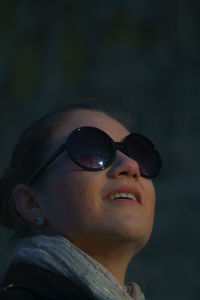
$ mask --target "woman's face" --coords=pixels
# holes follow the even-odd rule
[[[39,195],[42,205],[43,214],[48,223],[50,233],[63,235],[80,248],[85,249],[93,245],[102,245],[102,241],[109,243],[121,243],[138,241],[141,247],[146,243],[151,233],[154,218],[155,192],[151,179],[146,179],[140,176],[138,164],[121,152],[117,151],[115,160],[112,165],[105,169],[100,171],[88,171],[81,168],[71,161],[66,152],[63,153],[50,165],[44,187]],[[53,134],[54,149],[61,145],[72,130],[82,126],[91,126],[99,128],[104,131],[115,141],[119,142],[123,140],[129,133],[125,127],[116,120],[101,112],[85,110],[76,110],[70,114],[68,118],[60,124]],[[107,196],[118,192],[129,192],[141,194],[140,202],[132,200],[127,201],[109,200]]]

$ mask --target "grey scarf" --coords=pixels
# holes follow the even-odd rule
[[[93,299],[104,300],[120,300],[124,299],[131,300],[145,300],[144,296],[139,286],[134,282],[126,284],[126,289],[123,288],[112,274],[103,266],[94,259],[77,247],[64,237],[59,235],[50,236],[44,235],[38,235],[36,236],[23,238],[18,243],[11,257],[9,264],[10,265],[14,263],[23,262],[39,266],[49,271],[63,275],[87,292]]]

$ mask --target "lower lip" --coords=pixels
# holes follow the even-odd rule
[[[108,200],[108,201],[120,203],[126,203],[134,205],[136,205],[141,204],[139,202],[131,199],[123,198],[117,198],[119,199],[115,198],[117,199]]]

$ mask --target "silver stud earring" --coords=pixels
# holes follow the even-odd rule
[[[42,226],[45,222],[43,218],[39,217],[35,217],[35,222],[36,226]]]

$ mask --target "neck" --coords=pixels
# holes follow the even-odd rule
[[[115,245],[110,246],[110,244],[104,242],[97,245],[93,243],[91,247],[84,245],[85,246],[78,244],[80,243],[73,243],[105,267],[118,281],[123,288],[125,287],[125,277],[127,268],[129,263],[131,259],[138,251],[135,246],[134,243],[130,243],[118,245],[115,242]]]

